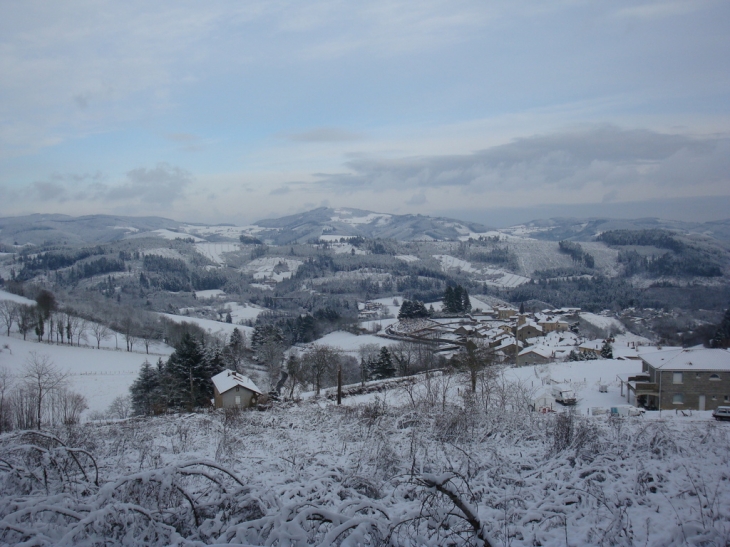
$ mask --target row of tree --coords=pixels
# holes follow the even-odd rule
[[[594,268],[595,264],[595,260],[593,256],[585,251],[579,243],[567,240],[559,241],[559,247],[560,251],[571,256],[574,263],[580,263],[584,265],[588,268]]]
[[[447,313],[457,314],[460,313],[468,313],[471,309],[471,302],[467,290],[460,285],[457,285],[453,287],[450,285],[446,287],[443,297],[443,311]]]
[[[0,366],[0,433],[13,430],[32,429],[62,425],[70,425],[78,423],[82,412],[89,407],[83,396],[70,390],[68,386],[68,374],[57,368],[47,355],[31,352],[22,369],[15,377],[7,367]]]

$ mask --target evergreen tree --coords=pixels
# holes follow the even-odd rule
[[[463,312],[467,313],[471,311],[472,305],[471,307],[470,299],[468,293],[466,289],[462,289],[461,307]]]
[[[393,363],[391,355],[386,346],[382,346],[377,360],[372,363],[370,373],[370,377],[374,379],[380,379],[393,377],[396,373],[396,369]]]
[[[443,300],[443,310],[448,313],[455,313],[455,301],[454,288],[450,286],[447,286],[444,293]]]
[[[455,287],[448,286],[444,292],[443,303],[443,308],[446,313],[464,313],[471,310],[471,305],[468,293],[460,284]]]
[[[138,377],[133,383],[130,389],[134,414],[139,415],[151,415],[165,406],[159,393],[160,383],[160,371],[152,366],[146,359],[142,366]]]
[[[519,310],[519,314],[524,316],[525,312],[524,302],[521,302]]]
[[[429,316],[429,312],[425,307],[424,303],[419,301],[410,301],[404,299],[398,314],[398,319],[402,319],[425,318]]]
[[[613,359],[613,356],[612,347],[609,341],[605,340],[600,352],[603,359]]]
[[[718,328],[710,342],[710,346],[714,348],[728,348],[730,345],[730,307],[725,313],[723,318]]]
[[[282,344],[284,339],[281,329],[271,324],[257,324],[254,329],[251,339],[251,346],[254,351],[258,351],[259,348],[269,343]]]
[[[213,388],[210,379],[217,372],[216,368],[221,364],[217,361],[212,362],[202,346],[190,334],[186,333],[168,360],[165,368],[167,373],[177,388],[176,396],[173,405],[192,411],[195,407],[207,406],[213,395]]]

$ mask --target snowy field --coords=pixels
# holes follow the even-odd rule
[[[243,269],[244,272],[252,273],[255,280],[271,280],[276,282],[280,282],[291,277],[304,262],[298,260],[279,257],[262,257],[249,262]]]
[[[27,298],[11,293],[1,290],[0,291],[0,300],[5,300],[13,302],[20,304],[31,305],[36,305],[36,302]]]
[[[310,347],[314,344],[321,345],[327,345],[335,347],[347,353],[355,355],[363,345],[370,344],[375,344],[379,346],[389,346],[397,343],[397,341],[392,340],[373,335],[355,335],[341,330],[330,333],[310,344],[305,345],[304,347]]]
[[[458,270],[476,275],[475,279],[482,280],[488,285],[505,288],[513,288],[529,282],[529,278],[499,269],[490,267],[482,268],[474,267],[470,262],[448,255],[433,255],[441,264],[442,269],[447,270]]]
[[[249,337],[253,331],[253,327],[244,326],[233,323],[228,323],[194,317],[162,313],[159,313],[159,315],[178,323],[192,323],[197,325],[210,334],[216,336],[222,336],[227,340],[232,332],[236,328],[243,333],[244,331]]]
[[[204,242],[200,243],[196,243],[194,247],[196,251],[207,258],[211,261],[217,264],[222,265],[226,264],[226,261],[223,255],[229,253],[240,251],[240,245],[236,243]]]
[[[88,402],[90,412],[106,410],[113,399],[120,395],[128,395],[129,388],[137,376],[141,365],[146,360],[154,364],[160,356],[166,357],[169,353],[148,355],[144,353],[144,347],[140,342],[136,352],[117,351],[108,348],[99,350],[85,347],[76,347],[26,341],[12,337],[0,336],[0,365],[8,367],[13,375],[17,377],[21,375],[25,364],[31,358],[33,352],[39,356],[47,356],[60,371],[68,373],[68,388],[85,396]]]
[[[190,234],[189,233],[177,232],[166,229],[157,229],[149,233],[158,237],[169,240],[184,239],[192,239],[196,242],[202,242],[206,240]]]

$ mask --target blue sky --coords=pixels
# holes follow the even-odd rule
[[[324,205],[349,206],[385,212],[460,215],[489,222],[489,211],[581,212],[622,211],[622,204],[646,201],[649,214],[698,220],[730,215],[706,206],[707,202],[730,205],[730,4],[722,1],[603,2],[581,1],[520,2],[446,1],[353,3],[331,0],[305,2],[116,2],[67,0],[63,2],[5,2],[0,5],[0,199],[0,216],[34,212],[152,214],[199,222],[247,222]],[[662,207],[668,200],[685,201],[686,207]]]

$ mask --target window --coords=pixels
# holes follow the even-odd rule
[[[681,372],[674,372],[673,375],[673,384],[682,384],[683,382],[683,373]]]
[[[239,396],[235,396],[235,403],[238,407],[241,403],[241,397]]]
[[[708,378],[712,381],[720,381],[721,379],[719,375],[717,374],[713,374]]]
[[[712,395],[711,399],[714,401],[718,400],[717,399],[717,396],[716,395]]]
[[[730,396],[726,395],[724,397],[724,402],[730,402]]]
[[[683,404],[684,402],[684,395],[682,394],[674,394],[673,396],[672,403],[675,404]]]

